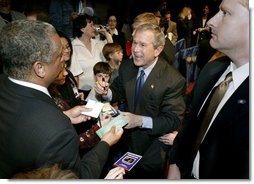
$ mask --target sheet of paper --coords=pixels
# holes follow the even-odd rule
[[[99,115],[104,105],[103,103],[92,100],[88,100],[88,101],[85,107],[93,109],[91,110],[93,111],[83,112],[82,113],[82,114],[96,118],[98,118]]]
[[[129,152],[126,153],[118,160],[114,163],[114,167],[115,166],[123,167],[125,170],[129,171],[139,162],[142,157],[143,156],[139,155]]]
[[[116,127],[117,132],[120,128],[124,126],[128,123],[126,118],[125,118],[120,114],[114,118],[109,122],[101,127],[101,128],[96,131],[96,133],[100,138],[111,129],[111,128],[114,124]]]

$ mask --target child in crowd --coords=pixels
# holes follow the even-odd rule
[[[111,79],[112,70],[109,64],[101,61],[101,62],[96,63],[93,68],[94,78],[94,79],[96,83],[98,82],[102,83],[104,82],[109,83],[110,77]],[[98,101],[102,101],[102,97],[101,96],[96,94],[93,88],[88,95],[86,99],[86,101],[91,100]]]
[[[118,69],[120,65],[123,58],[123,50],[120,44],[116,43],[107,43],[103,48],[103,50],[102,51],[105,58],[112,70],[112,72],[110,80],[110,84],[112,83],[114,79],[118,76]]]

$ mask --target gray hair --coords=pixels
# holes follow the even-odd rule
[[[159,46],[163,46],[164,48],[165,42],[165,36],[164,34],[158,25],[153,24],[149,23],[145,24],[143,24],[139,26],[136,28],[136,32],[152,31],[154,34],[155,39],[154,40],[153,44],[154,48],[158,48]]]
[[[55,28],[51,25],[47,23],[39,21],[19,20],[10,23],[3,27],[0,31],[0,56],[3,63],[3,67],[4,71],[7,75],[16,79],[27,79],[30,75],[33,64],[37,61],[45,62],[46,63],[50,63],[52,59],[54,51],[56,53],[56,44],[50,39],[56,32]]]

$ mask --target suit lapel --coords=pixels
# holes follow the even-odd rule
[[[138,74],[138,67],[135,67],[133,64],[133,66],[129,72],[128,72],[130,76],[130,81],[129,79],[126,83],[126,88],[125,86],[126,92],[126,97],[129,104],[128,103],[129,110],[130,112],[134,112],[134,102],[135,90],[136,82],[136,78]]]

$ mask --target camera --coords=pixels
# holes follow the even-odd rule
[[[97,33],[98,31],[104,28],[105,29],[107,30],[105,31],[109,31],[109,26],[100,25],[97,27],[96,28]]]

